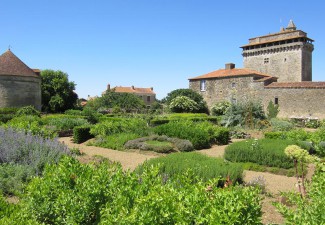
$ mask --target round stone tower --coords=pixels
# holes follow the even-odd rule
[[[0,56],[0,108],[9,107],[21,107],[30,105],[35,107],[36,109],[41,110],[41,79],[40,75],[39,70],[32,70],[26,65],[16,56],[9,50]]]

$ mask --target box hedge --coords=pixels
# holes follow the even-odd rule
[[[73,138],[74,142],[79,144],[80,143],[84,142],[94,137],[92,134],[90,134],[91,125],[86,125],[88,126],[80,126],[74,127],[73,132]]]

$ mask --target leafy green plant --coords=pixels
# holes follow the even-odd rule
[[[40,117],[40,112],[37,110],[36,110],[34,106],[24,106],[26,107],[19,108],[15,115],[19,117],[19,116],[23,116],[28,115],[36,116]]]
[[[30,133],[34,135],[42,136],[44,138],[53,138],[57,136],[56,130],[49,127],[45,127],[41,119],[37,116],[24,115],[26,116],[15,117],[11,120],[4,124],[3,127],[8,128],[10,127],[16,130],[25,132],[26,133]]]
[[[57,131],[67,131],[71,130],[75,127],[78,126],[87,125],[89,124],[86,119],[79,116],[75,116],[65,115],[60,114],[58,115],[53,115],[47,116],[42,118],[42,122],[46,125],[52,127]]]
[[[91,126],[89,125],[84,125],[82,126],[78,126],[73,128],[73,140],[74,142],[79,144],[88,140],[94,137],[90,132]]]
[[[239,126],[253,128],[257,125],[258,121],[262,120],[266,118],[263,108],[262,104],[260,102],[256,102],[251,100],[244,102],[232,103],[228,109],[227,110],[223,118],[222,124],[223,124],[227,127],[232,126],[230,127]]]
[[[204,223],[211,224],[261,224],[261,211],[259,190],[254,188],[233,187],[222,189],[216,187],[220,179],[215,179],[205,182],[194,176],[191,170],[177,176],[172,179],[159,174],[159,167],[146,167],[140,175],[136,173],[122,170],[121,166],[104,162],[96,164],[82,164],[70,157],[64,157],[58,165],[48,165],[43,178],[35,178],[31,181],[17,206],[17,210],[6,212],[1,209],[6,208],[6,204],[0,198],[0,224],[133,224],[200,224]]]

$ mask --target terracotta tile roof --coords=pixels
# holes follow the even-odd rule
[[[146,94],[156,94],[154,93],[152,88],[138,88],[133,86],[131,87],[126,87],[118,86],[120,87],[116,86],[118,87],[112,88],[116,91],[115,92],[125,93],[129,93]]]
[[[283,82],[277,83],[279,82],[274,82],[264,87],[267,88],[298,88],[296,89],[300,88],[315,89],[325,89],[325,82],[317,82],[307,81],[304,81],[300,82],[291,82],[281,83]]]
[[[221,69],[202,75],[197,77],[191,78],[188,79],[191,80],[197,80],[204,79],[219,78],[233,77],[242,76],[250,76],[267,77],[272,77],[272,76],[258,72],[258,71],[247,69],[239,69],[233,68],[235,69]]]
[[[36,73],[25,64],[16,56],[9,50],[8,50],[0,56],[0,75],[13,75],[26,76],[30,76],[39,77]]]

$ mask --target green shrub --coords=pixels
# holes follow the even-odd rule
[[[9,121],[10,120],[15,117],[15,113],[17,112],[18,108],[0,108],[0,122],[5,123]]]
[[[272,128],[273,131],[288,131],[293,129],[294,127],[294,125],[290,122],[285,120],[275,119],[277,118],[272,118],[270,121]]]
[[[141,136],[135,133],[123,132],[121,133],[114,133],[108,136],[101,136],[96,138],[95,140],[90,142],[89,145],[92,145],[100,147],[118,150],[123,150],[126,143],[127,142],[131,140],[133,140],[140,137]]]
[[[187,120],[181,120],[179,121],[175,121],[155,127],[154,132],[159,135],[166,135],[170,137],[176,137],[182,139],[186,139],[192,142],[195,149],[210,148],[211,144],[218,143],[225,144],[227,139],[228,141],[230,135],[228,130],[220,127],[215,126],[208,122],[194,122]]]
[[[37,110],[36,110],[34,106],[24,106],[26,107],[19,108],[15,115],[16,116],[23,116],[27,115],[36,116],[40,117],[40,112]]]
[[[0,164],[0,189],[4,194],[9,195],[15,194],[16,195],[22,192],[24,185],[25,184],[29,181],[34,174],[34,173],[31,167],[27,165],[22,165],[10,163],[2,163],[4,164]]]
[[[305,123],[305,127],[309,128],[313,128],[315,129],[320,127],[321,125],[321,124],[320,120],[316,119],[308,119]]]
[[[23,131],[26,133],[32,133],[30,134],[41,136],[45,138],[53,138],[57,136],[57,134],[55,130],[50,127],[45,127],[40,117],[34,116],[27,115],[27,116],[14,117],[14,118],[6,123],[6,124],[2,126],[6,128],[10,127],[16,130]]]
[[[103,137],[108,136],[114,134],[129,132],[132,133],[136,133],[141,136],[147,136],[149,132],[146,121],[142,119],[134,118],[127,119],[125,118],[109,118],[109,120],[106,120],[101,122],[97,124],[92,127],[90,133],[94,135],[95,136],[99,136]]]
[[[231,105],[231,103],[227,101],[222,102],[217,103],[213,106],[212,106],[211,110],[211,114],[214,116],[226,115],[225,114],[226,112]]]
[[[71,130],[75,127],[89,124],[87,120],[86,119],[79,116],[64,115],[60,114],[58,115],[53,115],[47,116],[42,118],[42,122],[46,125],[52,127],[57,131],[67,131]]]
[[[266,132],[264,133],[264,137],[267,139],[286,139],[287,137],[285,133],[281,131],[272,131],[270,132]]]
[[[165,157],[161,157],[148,160],[145,164],[139,166],[136,171],[141,174],[144,169],[153,165],[160,165],[159,169],[159,173],[168,177],[174,178],[190,169],[193,173],[193,175],[205,181],[211,179],[220,177],[225,178],[229,176],[232,181],[241,183],[243,170],[241,165],[234,163],[225,163],[223,159],[219,158],[214,158],[198,153],[177,153],[171,154]],[[219,185],[223,186],[223,181]]]
[[[224,158],[228,160],[234,162],[251,162],[271,167],[278,167],[287,169],[293,167],[293,163],[284,153],[284,149],[289,145],[297,143],[290,140],[280,140],[264,139],[259,140],[250,140],[238,142],[233,143],[226,147]]]
[[[157,152],[164,153],[168,153],[174,151],[179,151],[183,152],[184,151],[186,152],[194,150],[193,146],[191,142],[187,140],[175,138],[170,138],[166,136],[165,136],[151,135],[153,136],[139,138],[137,139],[128,141],[124,146],[127,149],[132,149],[151,150]],[[155,142],[155,144],[149,143],[153,141]]]
[[[2,225],[5,221],[9,224],[236,224],[261,224],[261,210],[259,192],[256,188],[231,187],[223,190],[216,187],[218,179],[203,182],[194,176],[188,171],[172,179],[158,173],[159,168],[153,167],[145,169],[141,175],[127,171],[123,171],[121,167],[104,162],[96,165],[92,164],[82,164],[71,158],[64,158],[59,165],[47,167],[43,178],[36,178],[28,185],[27,190],[18,204],[19,210],[14,211],[10,216],[5,215],[0,221]],[[6,204],[0,200],[0,207]],[[26,223],[26,219],[33,222]]]
[[[85,125],[81,126],[77,126],[73,128],[73,140],[74,142],[79,144],[88,140],[94,137],[90,132],[91,127],[90,125],[86,126]]]

